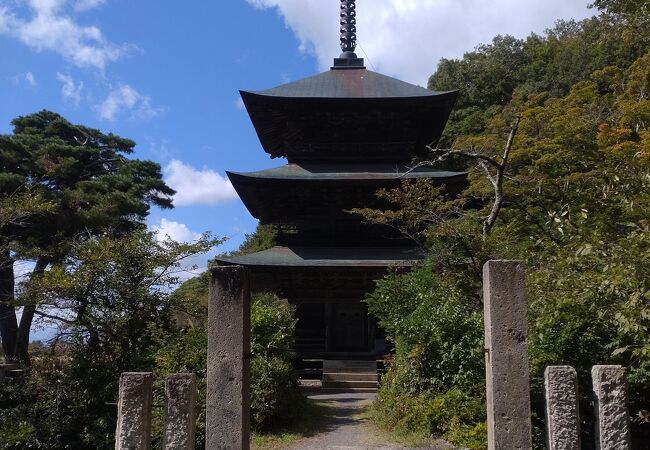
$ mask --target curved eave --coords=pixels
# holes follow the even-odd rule
[[[286,267],[290,268],[307,267],[324,268],[351,267],[372,268],[411,267],[426,258],[425,253],[418,248],[379,248],[311,247],[307,248],[297,247],[292,248],[286,247],[274,247],[271,249],[242,256],[232,257],[216,258],[217,265],[239,265],[249,267]]]
[[[345,97],[341,96],[332,97],[328,96],[297,96],[271,95],[264,91],[254,91],[238,90],[245,104],[247,100],[253,102],[260,102],[265,101],[283,103],[294,101],[304,103],[318,104],[352,102],[357,103],[366,101],[372,104],[383,103],[403,103],[416,104],[420,102],[426,103],[445,104],[451,101],[455,101],[459,93],[459,90],[445,91],[428,91],[429,95],[397,96],[349,96]]]
[[[454,195],[461,191],[466,182],[466,174],[454,172],[416,172],[405,175],[378,173],[367,176],[359,174],[311,174],[307,176],[271,176],[263,173],[244,173],[226,172],[240,198],[252,216],[265,223],[274,223],[278,221],[290,221],[307,217],[339,215],[351,216],[343,212],[352,208],[368,207],[378,207],[382,202],[375,196],[378,190],[384,188],[389,189],[399,187],[404,179],[429,179],[438,185],[444,185],[446,192]]]
[[[245,106],[264,150],[273,157],[286,157],[293,161],[327,159],[335,153],[335,160],[345,156],[354,159],[386,159],[386,154],[376,154],[382,151],[379,144],[388,143],[394,147],[389,152],[391,158],[409,160],[413,155],[423,151],[426,145],[438,142],[455,103],[458,92],[454,91],[409,97],[297,97],[270,95],[263,93],[240,91]]]
[[[395,98],[407,98],[432,97],[450,93],[433,91],[416,85],[363,68],[358,69],[338,70],[331,70],[262,91],[244,91],[250,93],[268,97],[287,98],[329,99],[333,98],[350,99],[359,99],[378,98],[382,99]]]
[[[307,182],[312,181],[340,181],[361,182],[379,180],[428,179],[442,183],[459,183],[465,181],[467,174],[463,172],[457,172],[433,170],[417,170],[411,171],[400,169],[393,171],[315,171],[305,170],[298,167],[292,169],[293,163],[285,166],[254,172],[226,172],[233,185],[242,182],[254,182],[254,180]]]
[[[330,97],[308,96],[289,96],[269,95],[262,91],[262,92],[239,90],[240,94],[250,116],[251,112],[251,108],[260,105],[264,105],[268,107],[279,106],[296,105],[318,107],[335,107],[343,105],[373,106],[382,105],[411,105],[416,107],[420,105],[435,106],[451,110],[457,98],[459,91],[451,91],[439,92],[429,91],[432,95],[382,97],[378,96],[370,97]]]

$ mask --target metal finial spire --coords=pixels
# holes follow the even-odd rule
[[[340,44],[342,52],[339,58],[335,58],[333,69],[360,68],[364,68],[364,62],[362,58],[358,58],[355,52],[357,43],[356,28],[356,0],[341,0],[340,13]]]
[[[340,45],[343,52],[345,53],[349,52],[354,53],[356,46],[357,37],[356,36],[356,5],[355,0],[341,0],[340,25],[341,25],[340,30],[341,35],[340,40]]]

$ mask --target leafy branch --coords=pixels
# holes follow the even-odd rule
[[[477,166],[481,169],[493,187],[494,193],[494,198],[489,215],[484,219],[483,226],[483,240],[487,238],[495,224],[504,201],[503,186],[509,159],[515,137],[518,131],[521,117],[517,116],[511,127],[507,140],[500,158],[492,157],[471,150],[449,149],[436,148],[428,146],[429,149],[436,158],[433,160],[422,161],[408,170],[412,171],[420,167],[428,166],[448,160],[452,156],[459,156],[476,161]]]

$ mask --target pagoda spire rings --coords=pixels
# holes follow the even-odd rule
[[[353,0],[341,0],[340,25],[341,25],[340,30],[341,35],[340,40],[340,44],[341,48],[344,53],[354,53],[357,44],[356,27],[356,2]]]

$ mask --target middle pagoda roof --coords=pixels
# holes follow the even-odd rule
[[[280,167],[249,173],[226,172],[241,199],[253,217],[267,223],[291,222],[308,218],[315,220],[336,216],[345,218],[350,216],[345,211],[353,208],[378,206],[385,204],[374,195],[381,188],[398,188],[404,180],[427,179],[438,185],[444,185],[447,193],[460,192],[466,180],[466,173],[443,171],[426,166],[411,170],[404,164],[378,163],[333,164],[321,163],[291,163]]]
[[[439,140],[457,97],[458,91],[436,92],[361,68],[333,69],[326,72],[264,91],[240,91],[243,101],[252,121],[264,150],[273,157],[285,157],[291,162],[320,161],[409,161],[415,156],[425,153],[427,145],[435,145]]]

